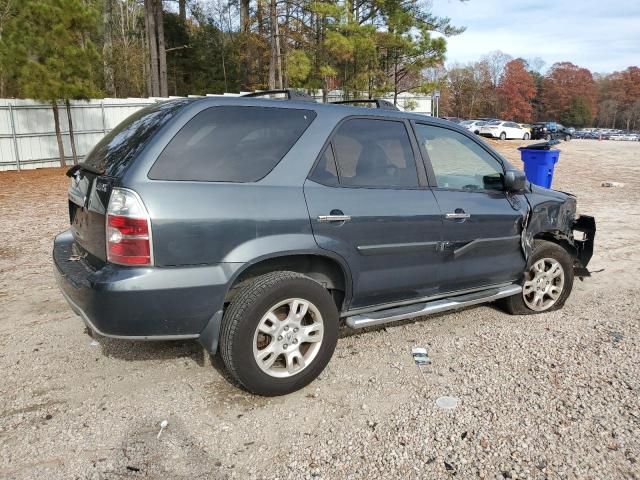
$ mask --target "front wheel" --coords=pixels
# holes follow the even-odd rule
[[[523,140],[529,140],[529,134],[527,133],[525,133],[523,137]]]
[[[504,132],[503,131],[500,135],[500,140],[506,140],[506,133]]]
[[[561,309],[571,292],[574,280],[573,265],[573,260],[567,251],[559,245],[548,241],[536,240],[533,251],[529,259],[526,272],[525,272],[522,292],[504,300],[503,305],[509,313],[519,315],[541,313]]]
[[[223,361],[230,374],[250,392],[261,395],[272,396],[288,394],[307,385],[319,375],[328,363],[336,346],[338,334],[338,313],[336,305],[326,289],[312,279],[294,272],[273,272],[254,279],[240,290],[224,315],[220,338],[220,350]]]
[[[566,136],[565,134],[565,141],[567,141],[567,142],[571,140],[571,135],[567,134]]]

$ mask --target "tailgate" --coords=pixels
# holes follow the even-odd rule
[[[89,261],[95,260],[106,261],[105,233],[105,220],[113,179],[109,177],[102,176],[76,165],[67,173],[71,178],[71,184],[68,191],[69,203],[69,214],[72,234],[77,245],[83,250],[94,258],[88,258]]]

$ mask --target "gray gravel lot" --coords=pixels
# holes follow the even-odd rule
[[[227,382],[216,359],[210,359],[196,343],[127,343],[99,337],[94,345],[55,287],[49,255],[53,235],[66,227],[66,178],[60,169],[0,174],[0,479],[234,478],[363,478],[439,478],[640,479],[640,246],[640,143],[573,141],[563,145],[554,187],[578,194],[579,210],[596,216],[599,228],[591,270],[605,269],[584,283],[576,282],[572,296],[562,311],[527,317],[510,316],[489,305],[365,332],[344,332],[331,363],[318,381],[290,396],[268,399],[250,395]],[[409,353],[414,346],[426,346],[434,363],[420,374]],[[436,407],[435,400],[445,394],[460,399],[457,408],[447,412]],[[517,142],[494,142],[511,159],[518,159]],[[625,187],[602,188],[602,181],[621,181]],[[158,439],[160,421],[167,419],[169,424]]]

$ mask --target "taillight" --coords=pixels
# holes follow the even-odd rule
[[[111,193],[107,211],[106,232],[107,260],[110,262],[125,265],[153,265],[150,221],[149,216],[139,196],[133,191],[120,188],[114,188]]]

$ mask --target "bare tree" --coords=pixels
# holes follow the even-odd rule
[[[163,7],[162,0],[144,0],[145,12],[145,26],[147,30],[147,34],[149,50],[149,59],[151,78],[151,96],[168,96],[166,56],[164,37]]]
[[[112,33],[112,19],[113,5],[112,0],[104,0],[103,7],[103,27],[104,31],[103,38],[103,64],[105,88],[107,95],[116,96],[114,76],[113,60],[112,55],[113,50]]]
[[[156,24],[157,32],[156,32],[158,44],[158,55],[159,59],[158,63],[159,73],[160,96],[164,97],[168,97],[167,69],[166,60],[166,55],[164,33],[163,8],[162,0],[156,0],[155,10],[156,16]]]
[[[277,0],[271,0],[270,5],[270,28],[271,34],[269,72],[269,89],[283,88],[281,59],[280,52],[280,40],[278,23]]]

